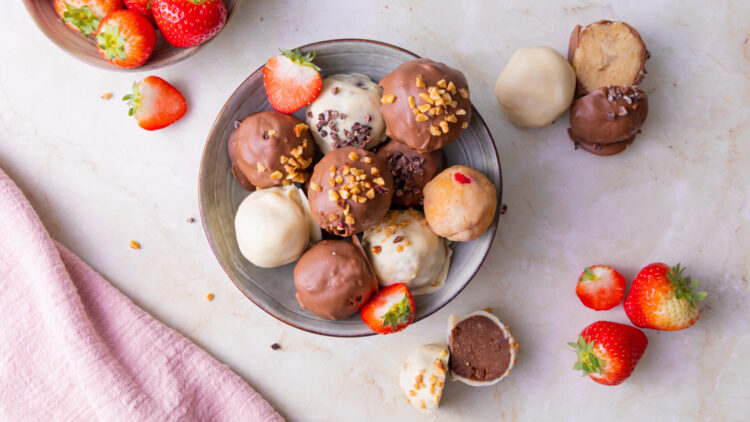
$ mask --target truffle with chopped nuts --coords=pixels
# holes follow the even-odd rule
[[[377,280],[359,244],[342,240],[324,240],[314,245],[301,256],[294,269],[294,283],[297,291],[296,298],[301,307],[324,319],[337,320],[347,318],[358,311],[378,289]]]
[[[436,235],[429,227],[421,212],[411,209],[401,211],[390,211],[380,224],[366,231],[362,239],[363,246],[372,265],[381,286],[386,286],[398,283],[404,283],[414,295],[428,294],[438,290],[445,285],[452,253],[447,240]]]
[[[425,344],[418,348],[408,356],[400,371],[400,386],[407,400],[422,413],[433,414],[439,405],[446,377],[449,359],[449,350],[445,345],[437,344]]]
[[[237,122],[228,139],[228,151],[232,166],[232,173],[245,189],[250,190],[290,184],[294,182],[303,183],[307,180],[309,168],[312,163],[315,152],[315,147],[308,125],[293,115],[284,114],[274,110],[268,110],[247,116],[242,122]]]
[[[383,92],[381,109],[385,120],[387,136],[420,152],[432,152],[456,140],[464,129],[468,127],[471,117],[471,103],[469,89],[465,76],[459,71],[444,64],[427,59],[416,59],[404,63],[380,81]]]
[[[354,146],[370,149],[385,140],[385,124],[380,109],[380,101],[382,89],[367,76],[360,74],[336,74],[323,79],[320,95],[306,108],[306,120],[321,151],[325,154],[334,149],[346,146]]]
[[[425,184],[445,168],[446,159],[443,150],[438,150],[427,153],[420,153],[402,143],[394,141],[389,141],[378,149],[377,154],[388,163],[394,179],[394,189],[393,204],[401,206],[421,206],[423,197],[422,191]]]
[[[388,164],[374,153],[355,147],[342,147],[327,154],[315,165],[308,188],[308,196],[314,220],[325,230],[336,235],[346,237],[359,233],[379,223],[390,207],[394,189],[393,178],[389,170]]]
[[[578,146],[593,154],[606,156],[616,154],[626,149],[633,141],[641,129],[647,117],[648,111],[648,102],[646,93],[636,87],[609,86],[600,88],[575,101],[570,112],[570,127],[568,131],[570,138]]]

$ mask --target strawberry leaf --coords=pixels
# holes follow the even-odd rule
[[[683,299],[687,301],[691,308],[695,308],[697,306],[697,302],[704,300],[707,296],[707,292],[699,292],[695,291],[698,287],[699,283],[698,280],[692,280],[690,276],[684,276],[683,274],[685,270],[679,263],[668,271],[667,276],[674,290],[675,297],[678,299]]]
[[[579,282],[584,281],[589,281],[597,279],[597,276],[591,271],[590,267],[588,267],[584,269],[584,274],[579,280]]]
[[[63,13],[62,22],[71,24],[77,28],[83,35],[88,36],[94,32],[95,32],[99,25],[100,20],[94,16],[92,11],[89,7],[85,5],[79,8],[77,8],[68,3],[65,3],[66,10]]]
[[[288,58],[293,62],[300,65],[310,67],[314,69],[319,72],[321,69],[316,65],[312,62],[318,53],[315,51],[304,54],[303,55],[298,48],[294,50],[279,49],[281,53]]]
[[[576,350],[578,360],[574,366],[574,370],[582,370],[584,376],[594,373],[601,374],[603,365],[601,361],[594,353],[594,341],[587,342],[580,334],[577,343],[567,343],[570,345]]]
[[[138,82],[134,82],[132,88],[132,93],[125,96],[121,99],[128,102],[129,110],[128,116],[133,116],[137,110],[140,105],[141,101],[141,95],[139,89]]]

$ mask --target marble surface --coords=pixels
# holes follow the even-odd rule
[[[56,48],[35,27],[20,2],[9,2],[0,16],[0,36],[5,40],[0,65],[0,164],[26,192],[53,236],[72,249],[139,305],[207,349],[265,395],[290,421],[411,420],[424,418],[405,402],[398,388],[398,368],[417,345],[443,340],[448,315],[491,306],[521,343],[517,367],[509,377],[491,388],[474,388],[450,382],[436,420],[717,420],[745,420],[750,412],[750,321],[750,260],[750,2],[739,0],[710,3],[695,1],[473,1],[469,2],[400,0],[359,2],[245,0],[225,31],[205,49],[182,63],[153,72],[181,88],[190,106],[183,121],[152,134],[137,127],[118,98],[127,93],[133,80],[147,75],[105,72],[79,62]],[[199,223],[185,220],[198,217],[197,178],[203,143],[216,114],[237,85],[279,48],[344,36],[384,40],[458,67],[467,74],[475,104],[493,131],[502,160],[507,212],[502,218],[489,260],[468,288],[443,310],[397,335],[342,340],[317,336],[289,328],[257,308],[230,283],[212,255]],[[491,92],[495,78],[516,47],[547,44],[563,53],[572,26],[605,18],[626,20],[641,32],[652,54],[643,88],[649,92],[650,114],[642,135],[624,154],[604,159],[574,150],[565,133],[567,115],[548,128],[521,131],[503,118]],[[613,264],[630,280],[644,264],[659,260],[684,264],[709,293],[701,319],[693,328],[678,332],[646,332],[651,343],[633,376],[619,387],[603,387],[571,371],[575,353],[565,343],[597,318],[627,322],[622,307],[599,313],[583,308],[574,294],[574,281],[584,266],[597,263]],[[132,238],[142,243],[142,251],[127,247]],[[106,91],[116,94],[110,101],[99,99]],[[277,352],[268,347],[276,341],[283,347]],[[209,291],[216,295],[211,303],[204,298]]]

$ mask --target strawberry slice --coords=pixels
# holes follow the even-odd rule
[[[148,76],[141,81],[133,84],[133,92],[123,98],[129,105],[129,115],[134,116],[139,126],[147,130],[157,130],[165,127],[180,119],[186,113],[186,106],[185,99],[179,91],[166,81],[156,76]]]
[[[626,284],[624,277],[610,266],[602,265],[594,265],[584,269],[578,280],[576,287],[576,293],[584,306],[598,311],[611,309],[621,303],[623,298]]]
[[[413,297],[406,285],[402,283],[398,283],[386,287],[382,289],[371,298],[361,309],[361,319],[375,332],[381,334],[388,334],[401,331],[412,322],[416,311]]]
[[[314,100],[319,95],[322,85],[322,80],[320,74],[320,68],[311,61],[315,58],[316,52],[302,54],[299,49],[293,51],[280,49],[282,54],[269,59],[263,68],[264,84],[268,99],[274,109],[287,114],[295,112]]]

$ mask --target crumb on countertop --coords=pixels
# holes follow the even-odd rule
[[[270,349],[277,350],[281,349],[281,346],[277,343],[273,343],[270,347],[272,348]]]
[[[195,218],[191,217],[186,220],[189,223],[194,223],[196,221]]]
[[[141,249],[141,244],[138,242],[134,240],[131,240],[129,243],[130,248],[137,250]]]
[[[206,296],[206,298],[208,301],[212,301],[214,298],[214,294],[212,293],[208,293]]]
[[[113,94],[111,93],[105,93],[101,95],[101,99],[108,100],[112,98],[113,96]]]

